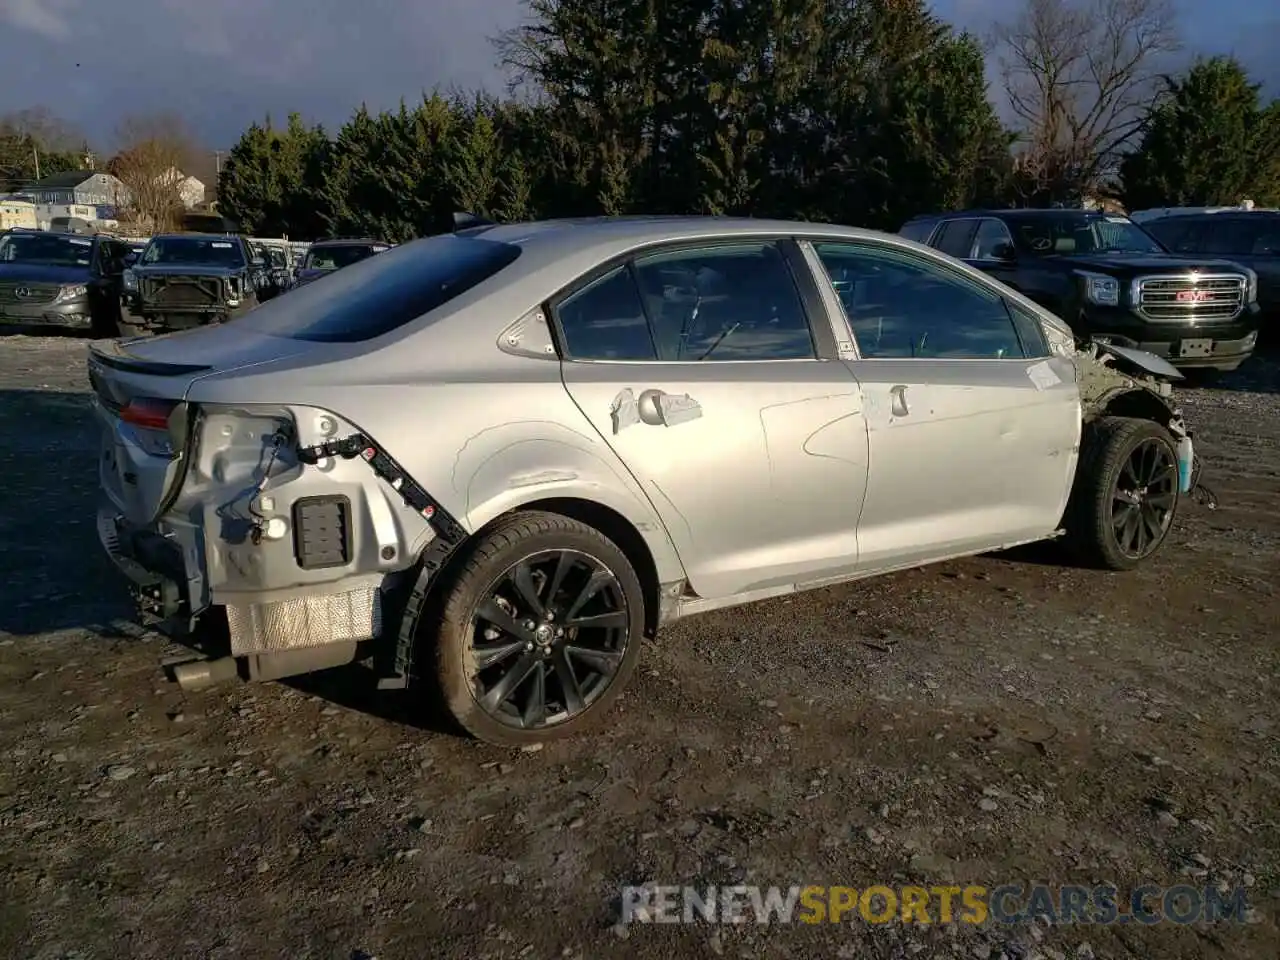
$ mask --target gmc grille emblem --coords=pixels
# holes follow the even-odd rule
[[[1211,297],[1211,292],[1208,290],[1195,289],[1197,290],[1186,290],[1177,292],[1176,297],[1177,302],[1196,303],[1208,301]]]

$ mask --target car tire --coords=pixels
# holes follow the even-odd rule
[[[605,714],[621,694],[639,658],[645,623],[644,591],[631,563],[617,546],[597,529],[562,515],[533,511],[514,514],[480,535],[457,563],[427,631],[433,642],[425,659],[452,720],[473,737],[496,745],[521,746],[564,738],[588,729]],[[587,583],[599,588],[584,600],[574,598],[588,594]],[[476,667],[478,653],[490,664]]]
[[[1151,557],[1160,549],[1170,530],[1180,501],[1175,441],[1169,431],[1154,421],[1106,416],[1085,427],[1076,475],[1065,518],[1067,544],[1075,556],[1087,565],[1112,570],[1130,570]]]

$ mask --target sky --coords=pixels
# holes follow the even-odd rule
[[[497,65],[491,38],[523,21],[523,0],[72,0],[0,0],[0,114],[41,105],[83,130],[98,147],[107,149],[123,115],[179,113],[209,149],[230,147],[249,123],[268,114],[281,119],[292,110],[332,128],[341,124],[362,101],[379,110],[438,87],[503,89],[505,78]],[[1272,93],[1280,93],[1280,8],[1261,0],[1176,0],[1189,52],[1234,53]],[[1018,9],[1021,0],[935,0],[934,9],[946,19],[980,34]]]

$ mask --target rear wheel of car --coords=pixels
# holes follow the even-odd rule
[[[494,744],[521,745],[572,736],[598,720],[620,695],[639,657],[645,622],[643,588],[629,560],[615,544],[594,528],[558,514],[530,512],[514,515],[480,536],[460,564],[440,605],[434,632],[434,671],[441,692],[452,717],[472,736]]]
[[[1084,563],[1108,569],[1127,571],[1156,553],[1166,539],[1177,511],[1179,496],[1176,448],[1170,432],[1153,421],[1107,416],[1085,427],[1075,483],[1067,510],[1066,523],[1069,546]]]

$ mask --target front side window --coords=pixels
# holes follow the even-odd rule
[[[215,239],[192,237],[162,237],[149,242],[140,259],[142,265],[201,265],[237,268],[245,266],[244,249],[239,241],[231,239]]]
[[[974,240],[974,251],[972,255],[974,259],[995,259],[998,251],[1003,245],[1012,245],[1012,239],[1006,226],[999,220],[992,218],[986,218],[980,221]]]
[[[1002,359],[1044,355],[1042,342],[1025,348],[1005,302],[998,294],[940,266],[893,249],[866,244],[817,243],[814,248],[836,290],[863,358]]]
[[[816,355],[807,317],[795,281],[778,243],[754,241],[665,251],[644,256],[601,277],[563,300],[556,309],[567,358],[586,360],[656,360],[674,362],[813,359]]]
[[[972,219],[951,220],[943,224],[931,245],[942,252],[959,259],[969,258],[978,221]]]
[[[1037,255],[1056,255],[1115,253],[1159,253],[1166,252],[1152,236],[1126,217],[1116,216],[1100,216],[1068,212],[1057,214],[1039,214],[1035,216],[1011,218],[1009,222],[1017,245],[1025,252]]]

